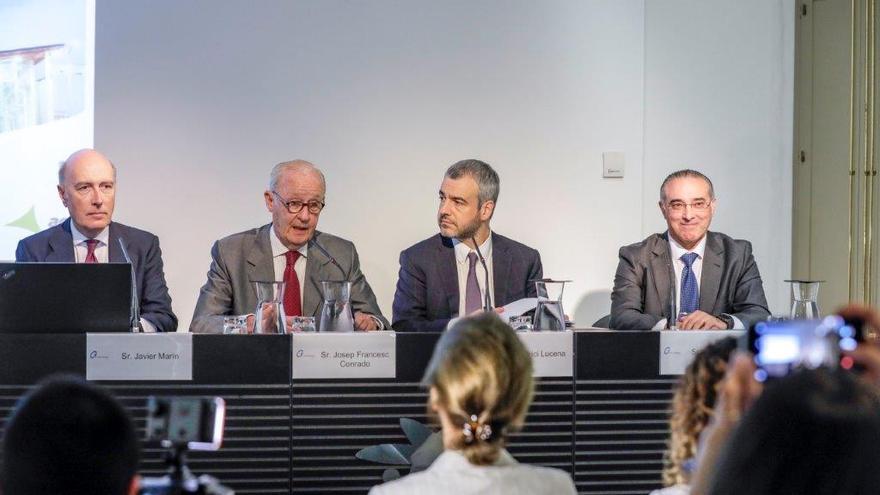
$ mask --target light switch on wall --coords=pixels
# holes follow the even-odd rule
[[[603,152],[603,178],[623,178],[625,169],[625,154],[622,152]]]

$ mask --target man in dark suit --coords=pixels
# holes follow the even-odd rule
[[[357,250],[352,242],[316,230],[319,216],[325,204],[326,183],[322,172],[311,163],[301,159],[277,164],[271,172],[268,190],[264,191],[264,201],[272,217],[272,223],[217,240],[211,250],[212,260],[206,283],[201,289],[190,328],[194,333],[218,333],[223,330],[223,315],[251,315],[258,305],[253,281],[285,281],[284,308],[286,316],[319,316],[322,307],[321,280],[345,280],[351,282],[350,299],[356,330],[386,330],[391,326],[382,315],[373,292],[360,268]],[[248,327],[253,330],[252,317]]]
[[[670,174],[661,185],[659,206],[668,226],[667,232],[653,235],[641,242],[621,248],[612,297],[610,328],[643,330],[668,328],[670,317],[677,328],[687,330],[742,329],[769,316],[761,278],[748,241],[733,239],[726,235],[708,231],[716,206],[712,183],[704,174],[693,170],[682,170]]]
[[[59,170],[58,192],[63,204],[68,208],[71,217],[59,224],[19,241],[16,252],[16,262],[66,262],[89,263],[126,262],[119,243],[121,239],[125,245],[134,268],[136,286],[140,304],[140,325],[145,332],[174,332],[177,327],[177,319],[172,311],[170,298],[166,284],[158,238],[154,234],[111,221],[115,203],[116,168],[107,158],[95,150],[85,149],[74,153],[64,162]]]
[[[500,181],[497,173],[487,163],[474,159],[457,162],[447,170],[440,188],[438,218],[440,233],[416,244],[401,252],[399,276],[393,306],[393,328],[400,331],[442,331],[452,318],[466,315],[483,308],[488,289],[490,306],[498,308],[522,298],[537,296],[534,280],[542,278],[542,267],[539,253],[535,250],[491,231],[489,225],[498,197]],[[488,277],[479,258],[476,247],[487,263]]]

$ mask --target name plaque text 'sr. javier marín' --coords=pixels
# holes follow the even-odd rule
[[[293,333],[292,338],[292,378],[297,379],[362,378],[396,378],[396,337],[394,332],[381,331],[377,332],[331,333]]]
[[[86,343],[86,380],[192,380],[193,368],[193,352],[192,333],[137,334],[88,333]]]

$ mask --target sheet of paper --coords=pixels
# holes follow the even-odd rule
[[[504,306],[504,311],[501,315],[505,318],[509,318],[515,316],[519,316],[536,308],[538,299],[536,298],[524,298],[508,304],[509,305]]]

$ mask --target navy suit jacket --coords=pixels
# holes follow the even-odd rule
[[[450,319],[459,315],[459,283],[452,240],[437,234],[401,252],[399,276],[393,303],[393,329],[400,331],[443,331]],[[543,278],[542,265],[538,251],[496,233],[492,233],[492,263],[495,306],[502,306],[525,297],[536,297],[536,289],[533,280]]]
[[[164,275],[161,253],[157,236],[145,231],[130,227],[113,221],[110,225],[108,250],[109,262],[126,262],[119,246],[119,238],[123,239],[134,268],[140,307],[140,317],[150,322],[161,332],[172,332],[177,330],[177,318],[172,311],[171,302]],[[75,262],[75,256],[69,218],[62,223],[28,237],[19,242],[16,251],[16,262]]]

